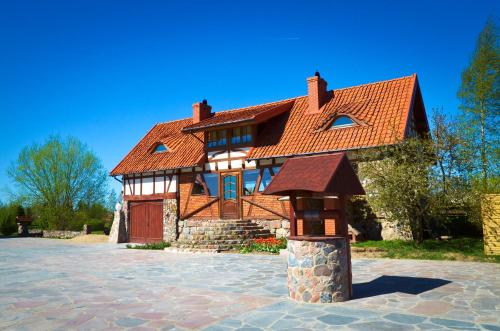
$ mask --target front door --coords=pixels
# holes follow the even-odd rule
[[[221,218],[230,219],[239,218],[239,200],[238,191],[239,173],[234,172],[230,172],[221,174],[221,195],[222,199],[221,204]]]

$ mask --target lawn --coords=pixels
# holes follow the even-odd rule
[[[353,255],[359,257],[379,257],[399,259],[447,260],[468,261],[491,262],[500,263],[500,256],[486,256],[484,253],[483,242],[481,239],[469,238],[459,238],[447,240],[425,240],[422,244],[418,245],[412,242],[399,240],[383,241],[367,241],[352,244],[353,250]]]

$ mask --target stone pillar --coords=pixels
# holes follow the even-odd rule
[[[126,219],[126,214],[125,210],[118,210],[114,212],[114,217],[108,240],[111,243],[120,243],[127,242],[128,240],[127,224]]]
[[[351,287],[350,247],[344,237],[324,238],[307,238],[300,240],[288,240],[287,251],[288,249],[288,285],[290,298],[296,301],[310,303],[327,303],[345,301],[350,299]]]
[[[163,199],[163,240],[167,242],[172,242],[177,240],[177,232],[178,234],[177,225],[178,221],[177,212],[177,199]]]

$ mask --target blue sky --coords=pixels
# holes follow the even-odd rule
[[[191,104],[206,97],[215,111],[261,103],[306,94],[306,78],[319,70],[331,89],[418,73],[427,110],[443,107],[446,112],[456,113],[458,106],[456,96],[461,72],[468,62],[478,34],[489,16],[498,16],[500,1],[355,1],[263,1],[21,1],[1,1],[0,3],[0,198],[6,200],[5,187],[14,188],[6,175],[6,169],[25,145],[42,141],[51,134],[72,135],[86,143],[101,159],[108,170],[112,169],[154,123],[191,116]]]

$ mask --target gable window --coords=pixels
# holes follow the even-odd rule
[[[154,153],[159,153],[163,152],[168,151],[168,149],[165,145],[160,143],[159,145],[158,143],[154,150]]]
[[[334,121],[331,126],[331,128],[340,128],[347,127],[355,125],[354,121],[349,117],[344,115],[337,117]]]
[[[210,148],[224,146],[226,146],[227,142],[226,134],[226,130],[219,130],[215,131],[209,131],[208,134],[207,147]]]
[[[257,170],[244,170],[243,173],[243,194],[246,195],[251,195],[255,192],[255,188],[259,175],[260,171],[256,169]]]
[[[252,140],[252,127],[250,126],[244,126],[242,127],[237,127],[232,129],[231,134],[231,145],[247,144],[251,142]]]
[[[211,197],[217,197],[219,193],[218,192],[218,175],[215,173],[207,173],[205,174],[198,174],[194,176],[194,180],[192,192],[192,195],[207,195]]]

